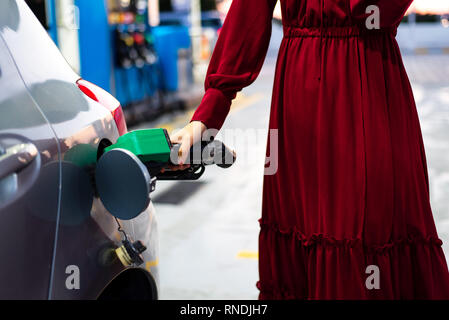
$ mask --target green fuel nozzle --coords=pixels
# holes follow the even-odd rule
[[[109,147],[105,148],[104,153],[118,148],[128,150],[137,156],[143,163],[152,162],[164,163],[169,162],[172,145],[168,134],[166,130],[161,128],[150,129],[131,131],[118,138],[117,142]]]
[[[172,144],[166,129],[157,128],[132,131],[120,137],[116,143],[106,148],[105,152],[117,149],[124,149],[129,151],[138,157],[147,168],[151,176],[156,177],[160,180],[194,180],[199,179],[205,170],[205,166],[215,164],[220,167],[225,168],[232,166],[236,159],[235,152],[228,148],[221,142],[217,140],[203,141],[191,147],[189,154],[185,163],[190,165],[189,169],[174,171],[169,171],[169,165],[178,165],[179,150],[180,144]],[[163,168],[168,169],[161,172]]]
[[[184,164],[191,165],[183,170],[171,170],[170,167],[178,164],[179,152],[180,145],[171,143],[168,133],[165,129],[158,128],[132,131],[120,137],[116,143],[105,148],[97,163],[95,174],[95,182],[99,196],[107,210],[117,218],[127,220],[134,218],[149,206],[150,194],[155,188],[156,180],[197,180],[203,175],[206,166],[214,164],[225,169],[233,165],[236,159],[236,153],[217,140],[203,141],[192,146]]]

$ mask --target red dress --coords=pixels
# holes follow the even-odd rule
[[[265,175],[259,249],[260,299],[430,299],[449,298],[449,276],[445,258],[431,212],[426,161],[419,121],[411,88],[395,37],[397,27],[412,0],[281,0],[284,36],[279,52],[273,90],[270,129],[278,129],[278,144],[279,149],[278,170],[274,175]],[[276,0],[234,0],[213,54],[205,83],[206,93],[192,120],[202,121],[208,128],[221,128],[236,92],[253,82],[261,69],[270,40],[272,15]],[[380,29],[368,30],[366,8],[375,3],[380,11]],[[374,282],[372,274],[380,280],[380,287],[370,287]],[[371,264],[379,268],[372,272]]]

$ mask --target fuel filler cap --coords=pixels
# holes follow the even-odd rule
[[[154,184],[147,169],[137,156],[127,150],[118,148],[107,152],[102,155],[97,164],[95,176],[96,180],[96,185],[100,199],[105,207],[114,217],[124,220],[129,220],[135,218],[147,208],[150,202],[150,193],[154,186]]]

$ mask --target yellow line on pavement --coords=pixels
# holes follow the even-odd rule
[[[258,259],[258,252],[248,251],[241,251],[237,253],[237,258],[242,259]]]
[[[177,117],[172,121],[164,123],[157,124],[156,127],[159,128],[164,128],[170,133],[174,130],[178,128],[181,128],[187,124],[192,116],[194,111],[189,111]]]
[[[233,102],[231,108],[230,113],[233,113],[239,111],[256,103],[263,99],[265,95],[260,92],[258,93],[252,94],[248,96],[242,93],[239,93]],[[176,117],[173,121],[160,123],[154,127],[161,128],[165,128],[170,134],[173,130],[181,128],[187,124],[191,118],[195,110],[191,110],[181,115]]]
[[[265,95],[263,93],[259,92],[246,97],[244,94],[240,93],[238,95],[234,101],[231,107],[231,113],[235,112],[250,106],[258,102],[263,99]]]
[[[415,48],[415,54],[420,55],[428,55],[429,53],[429,49],[427,48]]]
[[[159,265],[159,260],[158,258],[155,260],[151,261],[147,261],[145,265],[145,269],[150,272],[151,272],[151,267],[154,267]]]

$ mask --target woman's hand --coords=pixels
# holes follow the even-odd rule
[[[177,144],[181,144],[178,155],[178,166],[170,166],[170,170],[182,170],[186,169],[191,165],[185,164],[187,156],[192,146],[198,142],[200,142],[203,134],[207,129],[207,128],[202,122],[198,121],[192,121],[182,129],[174,134],[170,138],[172,143]]]

